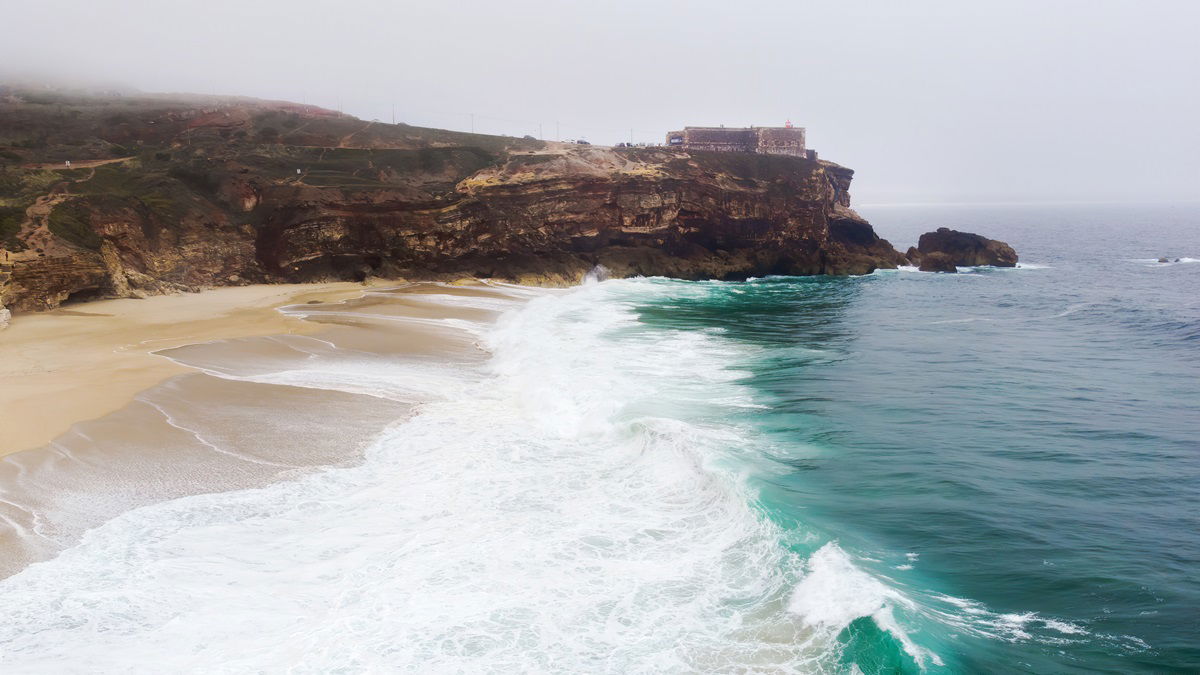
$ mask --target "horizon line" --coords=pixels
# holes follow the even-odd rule
[[[906,207],[933,206],[1055,206],[1078,205],[1092,206],[1107,205],[1155,205],[1200,204],[1200,199],[1169,199],[1165,200],[1102,201],[1083,201],[1079,200],[1065,201],[982,201],[978,202],[956,201],[887,202],[878,202],[858,204],[851,208]]]

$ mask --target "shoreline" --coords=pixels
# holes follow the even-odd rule
[[[227,287],[193,294],[101,301],[26,317],[0,340],[0,516],[0,579],[76,544],[83,533],[129,510],[186,496],[262,487],[323,469],[356,464],[388,427],[410,416],[423,401],[421,385],[407,383],[416,367],[471,367],[484,359],[477,333],[526,294],[464,279],[452,284],[390,281]]]
[[[332,302],[359,297],[371,288],[405,283],[399,280],[368,282],[332,282],[309,284],[270,284],[215,288],[195,293],[153,296],[143,299],[100,300],[39,313],[17,315],[0,334],[0,433],[0,457],[46,445],[79,422],[99,418],[126,406],[137,394],[174,376],[196,370],[152,353],[159,350],[222,339],[288,334],[307,334],[320,330],[322,325],[276,311],[278,307],[315,301]]]

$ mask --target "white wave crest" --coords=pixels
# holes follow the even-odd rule
[[[619,281],[535,299],[484,337],[495,357],[482,365],[393,364],[340,357],[309,341],[285,345],[311,354],[312,367],[277,371],[269,363],[250,373],[211,368],[217,375],[399,397],[420,388],[426,403],[377,439],[360,466],[334,469],[254,490],[189,497],[132,510],[87,533],[77,545],[0,583],[0,668],[7,671],[222,670],[493,672],[639,672],[743,670],[810,673],[828,663],[836,649],[820,615],[787,612],[788,598],[804,561],[780,545],[780,530],[751,506],[754,496],[744,477],[760,459],[737,427],[711,423],[716,412],[756,404],[727,363],[739,360],[739,346],[706,332],[646,331],[621,295]],[[804,579],[842,586],[865,582],[867,595],[881,592],[867,576],[835,580],[819,557]],[[901,636],[887,613],[875,607],[873,616]]]
[[[805,624],[829,639],[839,634],[854,621],[868,616],[882,629],[893,635],[902,645],[906,652],[920,665],[930,662],[936,665],[945,665],[937,655],[915,644],[897,622],[892,611],[896,607],[915,609],[915,603],[894,588],[887,585],[855,566],[850,557],[836,543],[830,542],[819,549],[806,561],[806,573],[793,590],[789,603],[789,610],[797,614]]]

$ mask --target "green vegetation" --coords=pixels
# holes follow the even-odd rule
[[[219,179],[214,173],[211,167],[206,165],[208,163],[194,162],[190,165],[179,165],[171,166],[167,172],[169,176],[198,191],[210,195],[216,194],[219,184]]]
[[[229,180],[248,181],[261,186],[297,183],[299,168],[307,185],[363,192],[397,187],[442,193],[478,171],[510,161],[525,167],[553,160],[553,156],[524,154],[547,146],[542,141],[379,123],[330,114],[298,114],[295,106],[275,109],[265,102],[215,103],[208,98],[88,95],[78,92],[36,92],[20,93],[30,103],[6,109],[6,129],[0,135],[0,240],[14,239],[28,207],[59,185],[72,197],[52,209],[48,221],[54,235],[84,248],[95,249],[101,242],[91,224],[135,217],[147,228],[174,228],[181,220],[198,221],[221,207],[220,186]],[[211,125],[202,120],[189,130],[188,114],[200,106],[227,105],[238,112]],[[129,156],[132,160],[85,169],[65,170],[63,160],[79,162]],[[20,168],[23,162],[54,164],[55,170],[37,170]],[[337,148],[344,141],[358,148]]]
[[[11,206],[19,200],[19,195],[22,189],[23,184],[22,177],[22,172],[18,170],[8,170],[0,169],[0,206],[7,205]]]
[[[94,176],[84,183],[77,184],[80,192],[108,194],[120,197],[134,197],[137,192],[137,177],[117,164],[96,167]]]
[[[90,169],[72,169],[68,170],[62,169],[57,169],[56,172],[63,178],[71,180],[80,180],[87,177],[90,173]]]
[[[248,166],[254,175],[278,181],[294,179],[298,168],[304,171],[304,182],[314,186],[356,189],[382,188],[391,183],[411,181],[412,176],[422,183],[453,183],[485,167],[494,165],[499,161],[496,156],[480,148],[359,149],[286,146],[257,147],[253,154],[240,156],[238,160]],[[173,173],[176,177],[188,182],[184,177]]]
[[[138,198],[142,205],[161,219],[169,222],[181,217],[185,211],[181,201],[173,197],[166,190],[153,190]]]
[[[333,171],[314,170],[307,173],[304,180],[306,184],[322,187],[363,188],[380,188],[386,185],[376,179]]]
[[[10,169],[0,169],[0,206],[13,206],[24,208],[32,204],[37,196],[46,192],[62,178],[55,172],[48,170],[28,170],[17,168]]]
[[[80,202],[72,200],[55,206],[49,215],[48,222],[48,227],[53,234],[64,240],[86,249],[99,250],[102,240],[90,225],[90,216],[88,210]]]
[[[25,217],[25,209],[17,207],[0,207],[0,242],[3,242],[4,246],[10,250],[16,251],[24,248],[22,244],[15,238]]]
[[[143,208],[168,223],[183,216],[188,203],[194,200],[191,190],[169,171],[144,171],[131,164],[113,164],[96,167],[94,178],[72,185],[72,191],[82,195],[103,199],[106,207],[113,208],[122,205],[133,208]],[[178,167],[181,172],[191,178],[203,181],[204,177],[191,175],[185,167]]]
[[[44,134],[41,134],[32,138],[27,138],[11,143],[15,147],[19,147],[29,149],[42,149],[48,147],[48,135]]]

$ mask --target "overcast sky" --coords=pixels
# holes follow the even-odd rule
[[[787,120],[808,128],[809,145],[826,158],[856,169],[856,203],[1200,200],[1200,1],[1024,0],[711,2],[707,0],[482,1],[228,0],[0,0],[5,39],[0,40],[0,69],[125,83],[143,90],[235,94],[306,101],[362,117],[398,121],[457,129],[483,132],[585,139],[598,143],[662,140],[666,131],[688,125],[781,125]]]

